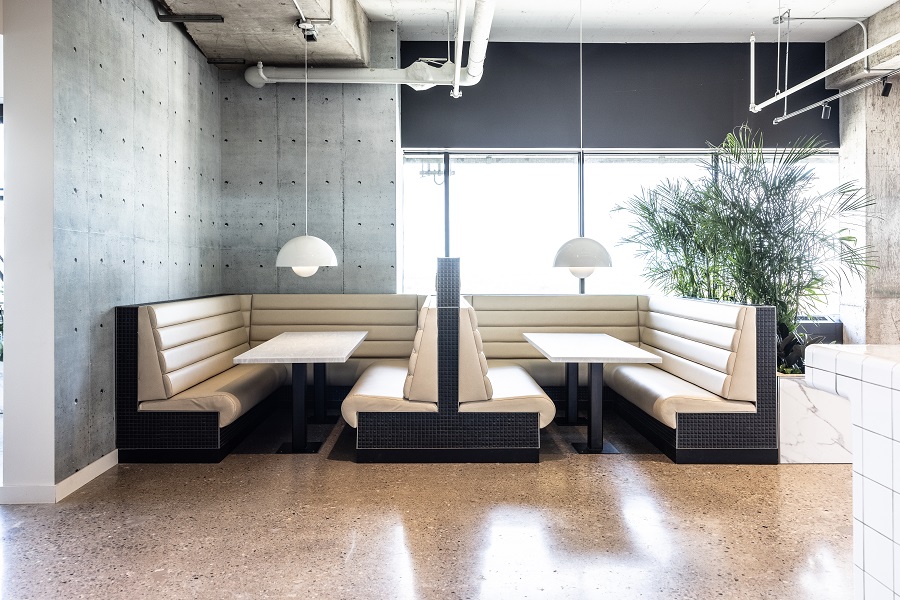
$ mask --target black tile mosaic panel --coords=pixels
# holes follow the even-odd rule
[[[358,415],[357,447],[363,449],[454,449],[477,448],[493,449],[500,448],[540,448],[540,441],[538,413],[459,413],[451,414],[429,413],[402,413],[362,412]]]
[[[705,413],[677,414],[677,448],[700,449],[778,449],[778,420],[776,364],[776,328],[774,307],[756,306],[757,363],[757,413]]]

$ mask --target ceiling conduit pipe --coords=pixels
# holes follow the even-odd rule
[[[459,90],[464,43],[465,26],[465,22],[467,14],[467,0],[457,0],[457,23],[455,39],[455,54],[454,69],[453,88],[450,94],[452,98],[458,98],[462,95]]]
[[[465,72],[460,72],[457,80],[457,68],[454,63],[448,62],[438,67],[419,60],[405,69],[329,68],[311,68],[308,73],[310,83],[407,84],[419,91],[439,85],[450,86],[472,86],[479,82],[483,73],[489,36],[497,0],[476,0],[468,62]],[[261,88],[270,83],[304,83],[304,71],[303,67],[266,67],[259,63],[245,70],[245,79],[252,87]],[[462,49],[462,39],[458,40],[457,47]]]

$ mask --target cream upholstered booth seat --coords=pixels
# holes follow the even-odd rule
[[[479,326],[491,372],[502,366],[517,365],[524,367],[532,377],[545,387],[564,385],[564,364],[548,362],[521,334],[528,332],[554,332],[605,333],[661,356],[662,364],[608,364],[604,366],[604,382],[624,398],[669,427],[676,428],[676,413],[756,412],[756,336],[755,307],[689,299],[632,295],[525,296],[473,295],[470,301],[479,314]],[[581,365],[579,383],[586,384],[586,367]]]
[[[640,347],[663,358],[660,364],[611,364],[604,368],[605,382],[615,391],[645,412],[671,428],[676,428],[678,413],[756,412],[757,394],[757,362],[755,307],[677,298],[639,296]]]
[[[436,299],[432,296],[426,302],[420,312],[412,351],[407,361],[379,361],[372,364],[364,371],[341,405],[342,416],[351,427],[356,427],[358,412],[438,412],[437,315]],[[460,309],[459,332],[459,412],[539,412],[539,426],[544,427],[554,420],[556,407],[543,390],[521,366],[509,364],[489,369],[484,353],[475,311],[469,303],[462,300]]]
[[[287,372],[283,365],[254,364],[233,365],[233,358],[249,349],[250,295],[203,298],[142,306],[138,307],[138,411],[211,411],[219,413],[219,427],[223,428],[232,423],[285,383]]]

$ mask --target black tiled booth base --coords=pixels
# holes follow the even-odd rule
[[[357,457],[358,462],[538,462],[540,445],[538,413],[389,413],[367,412],[358,414]]]
[[[669,428],[619,396],[618,411],[622,416],[676,463],[695,464],[778,464],[778,420],[776,362],[776,334],[775,307],[756,305],[757,367],[757,400],[755,413],[678,413],[676,429]]]
[[[259,424],[271,408],[272,397],[266,399],[230,425],[220,429],[217,412],[183,411],[138,411],[137,389],[138,375],[138,318],[138,305],[116,307],[115,362],[116,445],[119,451],[119,461],[123,463],[140,462],[220,462],[252,428]]]

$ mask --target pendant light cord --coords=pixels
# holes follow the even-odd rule
[[[305,126],[304,137],[304,188],[305,210],[305,235],[308,236],[308,136],[309,138],[308,124],[308,40],[304,39],[304,122]]]
[[[580,136],[580,150],[583,155],[584,151],[583,132],[583,0],[579,0],[579,114]]]

